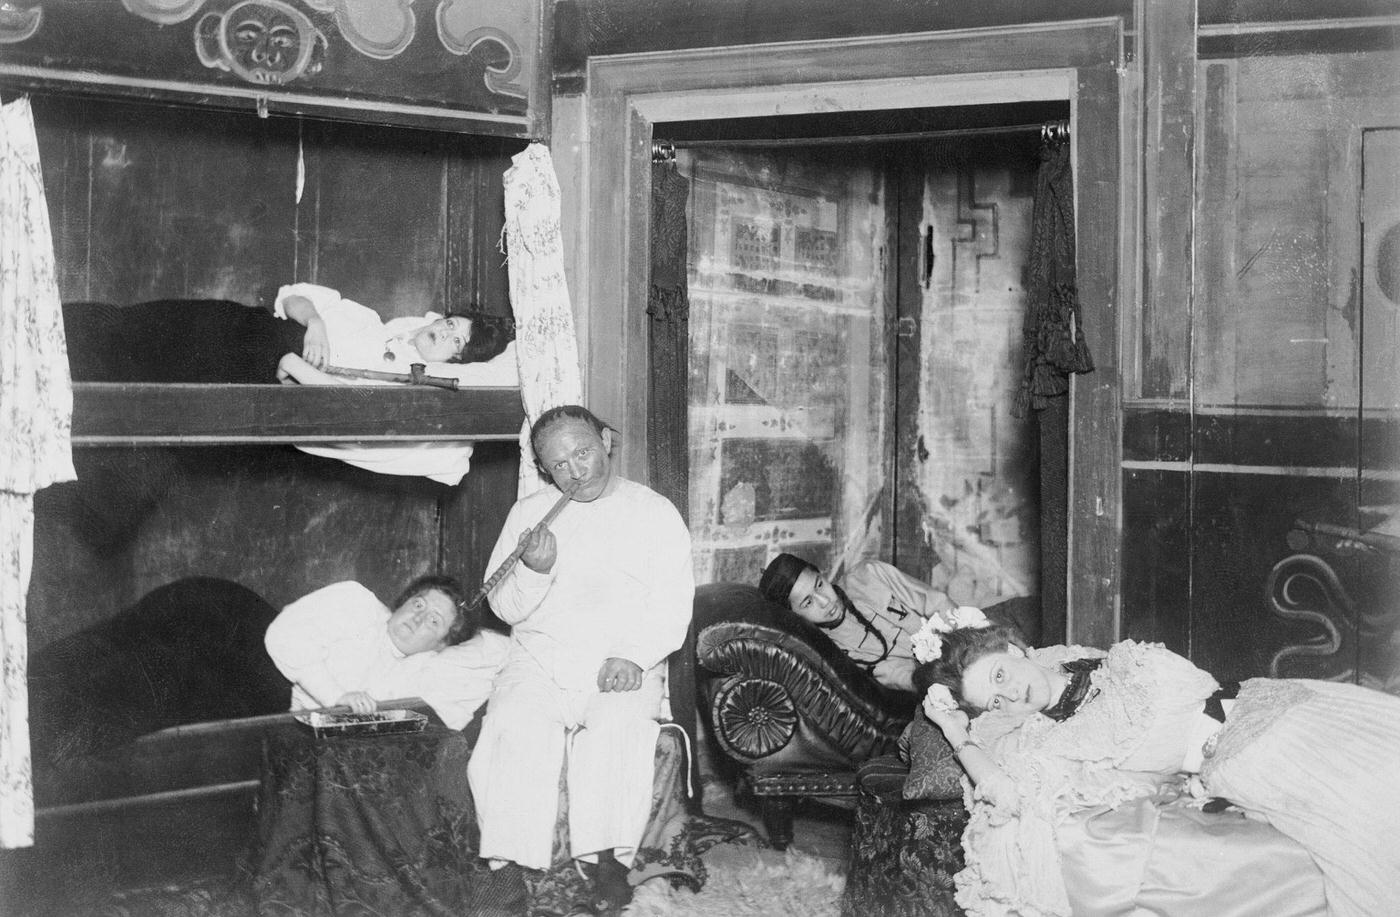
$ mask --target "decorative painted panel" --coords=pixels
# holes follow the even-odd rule
[[[788,550],[831,570],[879,548],[878,502],[884,481],[881,456],[886,414],[883,277],[885,210],[880,173],[865,161],[834,162],[811,152],[757,154],[682,151],[681,162],[691,178],[689,291],[691,303],[690,502],[697,574],[701,581],[754,582],[771,555]]]
[[[544,21],[542,0],[46,0],[21,0],[0,5],[0,80],[24,88],[61,86],[93,94],[196,101],[200,104],[258,108],[258,112],[301,112],[342,119],[410,124],[517,137],[542,137],[547,133],[548,89],[542,58]]]

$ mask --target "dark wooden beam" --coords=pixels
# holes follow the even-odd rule
[[[1142,47],[1143,84],[1144,186],[1143,248],[1144,260],[1140,380],[1137,389],[1144,398],[1185,398],[1190,386],[1193,278],[1196,94],[1196,23],[1193,3],[1149,3],[1144,12]]]
[[[653,0],[563,0],[568,11],[555,16],[556,75],[567,75],[576,70],[581,57],[695,48],[729,47],[757,43],[818,40],[950,30],[960,30],[1118,17],[1130,22],[1134,9],[1133,0],[1059,0],[1055,3],[1027,3],[1022,0],[984,0],[978,3],[951,3],[940,0],[773,0],[711,0],[705,3],[658,3]],[[566,27],[572,33],[565,44],[560,39]],[[581,23],[585,37],[577,35]]]
[[[234,443],[316,443],[339,442],[390,443],[442,441],[515,440],[524,418],[519,391],[514,388],[474,388],[457,392],[427,387],[79,383],[74,386],[73,444],[78,445],[200,445]]]

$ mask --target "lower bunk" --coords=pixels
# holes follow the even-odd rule
[[[277,610],[251,590],[227,581],[199,576],[162,586],[122,613],[42,649],[31,660],[37,840],[32,848],[0,852],[0,897],[11,917],[129,914],[508,914],[565,915],[592,893],[568,857],[567,818],[556,825],[556,866],[548,871],[492,870],[477,856],[479,835],[466,767],[480,727],[480,714],[463,730],[448,729],[421,700],[395,704],[425,714],[422,730],[388,735],[318,734],[301,715],[288,712],[290,686],[268,659],[261,639]],[[689,743],[679,726],[664,726],[656,747],[651,815],[629,877],[634,884],[661,877],[699,889],[705,874],[698,856],[713,843],[733,838],[743,827],[690,815]],[[560,780],[560,813],[567,812],[567,795]]]

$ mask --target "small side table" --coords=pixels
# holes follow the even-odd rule
[[[265,743],[258,809],[258,843],[253,860],[253,895],[259,914],[351,915],[391,913],[397,915],[457,915],[505,908],[524,900],[525,890],[518,870],[493,872],[478,857],[479,836],[466,768],[472,745],[469,735],[432,724],[419,733],[366,737],[316,737],[307,726],[291,723],[271,731]]]

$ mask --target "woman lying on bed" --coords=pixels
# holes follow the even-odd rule
[[[345,581],[325,586],[287,605],[265,631],[265,647],[278,669],[292,684],[292,710],[342,705],[362,714],[377,710],[379,701],[416,696],[426,701],[449,728],[462,729],[486,701],[497,673],[504,663],[510,640],[501,634],[481,627],[481,612],[467,607],[467,598],[459,582],[449,576],[426,575],[409,582],[391,608],[358,582]]]
[[[506,352],[514,330],[511,319],[472,312],[445,316],[430,312],[423,316],[382,320],[376,311],[344,298],[335,290],[303,282],[281,287],[272,312],[226,300],[162,300],[120,307],[99,303],[68,303],[63,306],[71,376],[77,382],[381,384],[398,384],[328,374],[325,366],[408,374],[413,363],[426,363],[428,375],[450,376],[464,386],[515,386],[519,378],[513,354]],[[301,451],[339,460],[376,473],[427,477],[449,486],[457,485],[470,468],[473,445],[459,442],[416,442],[400,444],[297,444]]]
[[[224,300],[162,300],[119,307],[98,303],[65,303],[64,318],[72,376],[75,381],[243,383],[250,384],[283,381],[329,382],[348,381],[321,373],[328,365],[406,373],[412,363],[471,363],[488,361],[503,351],[510,339],[509,320],[472,313],[444,316],[431,312],[422,316],[384,320],[374,310],[340,296],[336,290],[302,282],[281,287],[272,312]]]
[[[1400,898],[1400,845],[1393,841],[1394,826],[1400,823],[1400,784],[1394,780],[1394,763],[1400,760],[1400,698],[1355,685],[1311,680],[1251,679],[1230,700],[1209,675],[1160,645],[1122,641],[1106,652],[1072,645],[1030,650],[1011,627],[979,627],[923,636],[924,663],[915,673],[915,686],[925,690],[924,710],[949,741],[972,783],[971,818],[963,839],[967,867],[956,875],[957,901],[971,914],[1070,914],[1070,896],[1057,854],[1056,831],[1072,813],[1150,796],[1181,772],[1190,772],[1202,795],[1225,798],[1303,846],[1322,871],[1329,915],[1362,916],[1388,912]]]

